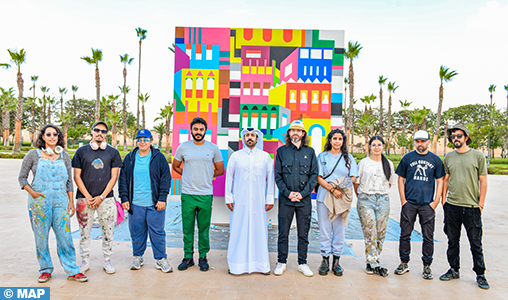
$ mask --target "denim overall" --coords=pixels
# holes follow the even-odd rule
[[[49,237],[50,229],[52,227],[57,241],[58,256],[67,276],[71,276],[79,273],[79,268],[76,264],[75,250],[70,230],[70,220],[68,210],[69,203],[67,189],[68,174],[64,161],[60,159],[55,161],[41,158],[41,150],[37,149],[39,159],[34,180],[31,186],[34,191],[42,193],[47,197],[39,197],[35,199],[29,196],[28,203],[28,207],[31,224],[35,239],[37,257],[40,267],[39,273],[47,272],[52,273],[54,269],[51,258],[49,248]]]

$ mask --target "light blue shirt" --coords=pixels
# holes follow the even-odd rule
[[[338,155],[333,155],[326,151],[319,154],[317,158],[318,164],[318,174],[323,178],[329,174],[333,169],[338,160],[340,160],[337,166],[334,171],[330,176],[324,180],[328,182],[338,178],[347,176],[352,177],[358,177],[358,169],[357,164],[354,158],[351,154],[348,154],[350,165],[350,170],[346,167],[346,163],[340,152]],[[317,195],[316,200],[323,203],[327,190],[320,186],[319,186]]]
[[[154,206],[152,195],[150,179],[150,173],[149,168],[152,155],[151,151],[145,156],[141,156],[138,151],[135,158],[134,175],[133,203],[134,205],[146,207],[150,206]]]

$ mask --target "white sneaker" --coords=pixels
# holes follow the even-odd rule
[[[298,271],[304,274],[304,275],[308,277],[312,277],[313,275],[313,273],[307,264],[300,264],[298,267]]]
[[[166,258],[162,258],[162,259],[156,261],[156,263],[155,268],[160,270],[165,273],[169,273],[173,271],[173,269],[168,262]]]
[[[143,257],[139,256],[134,256],[133,259],[133,261],[130,268],[132,270],[139,270],[144,263]]]
[[[277,263],[276,267],[274,271],[274,275],[281,276],[279,275],[283,275],[283,274],[286,269],[286,264],[284,263]]]
[[[85,274],[89,269],[90,271],[90,265],[88,261],[84,260],[83,260],[80,267],[80,273]]]
[[[106,273],[109,274],[114,274],[116,271],[114,267],[112,265],[110,261],[111,260],[105,260],[104,265],[103,267]]]

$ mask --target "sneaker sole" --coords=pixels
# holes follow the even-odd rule
[[[116,273],[116,270],[109,270],[109,271],[105,269],[107,268],[103,268],[106,274],[111,274],[109,275],[114,274]]]
[[[84,279],[78,279],[69,277],[66,279],[78,282],[87,282],[88,280],[88,278]]]
[[[135,266],[131,266],[130,269],[131,270],[140,270],[141,269],[141,265],[139,268]]]
[[[38,279],[38,282],[41,283],[45,283],[49,281],[51,277],[50,277],[46,279]]]
[[[402,275],[410,271],[411,270],[407,269],[402,272],[398,272],[396,271],[393,272],[397,275]]]
[[[313,277],[313,274],[308,275],[310,274],[306,274],[301,270],[297,270],[305,276],[308,277]]]
[[[442,281],[450,281],[455,279],[459,279],[461,277],[453,278],[444,278],[440,277],[439,279]]]
[[[274,275],[277,276],[282,276],[284,273],[286,269],[285,268],[282,272],[278,273],[274,272]]]
[[[422,275],[423,279],[430,280],[434,279],[433,278],[433,276],[427,277],[429,276]]]
[[[173,270],[171,267],[169,270],[165,271],[160,266],[156,265],[155,268],[159,270],[160,270],[165,273],[169,273],[173,272]]]

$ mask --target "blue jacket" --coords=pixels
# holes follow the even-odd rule
[[[171,174],[168,163],[164,155],[157,149],[151,146],[151,152],[152,154],[149,167],[151,188],[152,192],[152,198],[155,207],[157,201],[166,202],[170,187],[171,178]],[[134,178],[133,178],[136,155],[140,148],[136,147],[135,149],[126,155],[123,162],[123,166],[120,171],[119,180],[119,195],[122,203],[129,202],[130,206],[129,213],[132,214],[132,204],[134,184]]]

